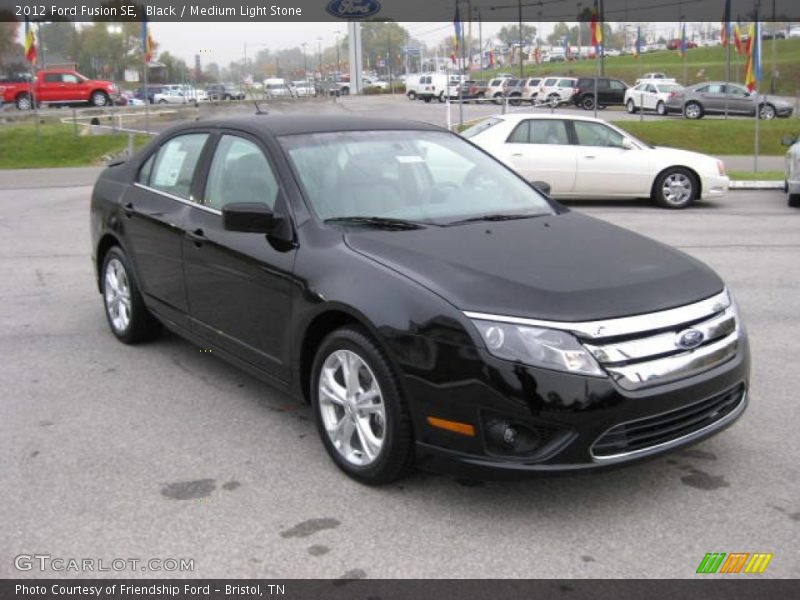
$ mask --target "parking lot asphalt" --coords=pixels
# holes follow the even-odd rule
[[[476,482],[420,472],[390,487],[370,489],[348,480],[328,459],[313,427],[311,411],[172,334],[136,348],[122,345],[108,331],[90,263],[88,203],[91,187],[0,189],[0,456],[0,577],[75,577],[94,573],[15,571],[14,556],[37,553],[68,559],[194,558],[194,572],[110,571],[102,576],[291,577],[692,577],[705,552],[774,552],[764,577],[800,577],[800,465],[800,404],[797,399],[800,322],[796,314],[800,277],[800,211],[788,208],[780,192],[737,192],[687,211],[665,211],[643,203],[574,202],[571,207],[676,246],[713,266],[730,284],[742,309],[752,342],[753,366],[749,408],[740,421],[717,437],[666,457],[605,473],[509,482]]]

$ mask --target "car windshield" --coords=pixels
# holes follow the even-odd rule
[[[506,215],[537,216],[556,212],[547,200],[524,181],[496,161],[455,135],[434,131],[403,130],[399,131],[355,131],[282,136],[280,142],[288,155],[313,211],[323,220],[355,216],[399,219],[439,225],[485,215]]]

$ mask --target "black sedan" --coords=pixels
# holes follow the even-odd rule
[[[700,262],[659,243],[564,208],[467,140],[431,125],[391,120],[317,116],[261,117],[190,123],[165,132],[128,161],[105,169],[96,184],[91,201],[91,228],[98,286],[112,333],[125,344],[151,339],[163,326],[313,405],[322,442],[335,463],[351,477],[371,485],[396,480],[416,464],[480,475],[590,469],[636,460],[698,441],[732,423],[745,410],[749,371],[748,345],[733,299],[720,278]]]

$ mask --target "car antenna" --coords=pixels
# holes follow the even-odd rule
[[[254,96],[253,100],[256,110],[256,115],[266,115],[269,113],[268,112],[261,109],[255,97]]]

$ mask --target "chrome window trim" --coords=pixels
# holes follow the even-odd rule
[[[745,409],[747,404],[747,390],[742,391],[742,397],[736,408],[730,413],[718,420],[709,424],[702,428],[674,439],[651,446],[627,452],[604,456],[596,456],[594,453],[594,442],[590,449],[590,453],[592,460],[598,463],[609,463],[620,462],[657,453],[674,447],[679,446],[718,428],[722,428],[739,417]],[[609,431],[618,425],[607,430],[596,439],[600,439]]]
[[[725,289],[720,293],[700,301],[679,307],[656,312],[604,320],[577,322],[554,321],[499,315],[464,310],[464,315],[471,319],[475,319],[562,330],[571,332],[580,337],[594,339],[634,334],[655,330],[666,329],[712,316],[732,305],[728,291]]]
[[[188,199],[183,198],[155,188],[136,182],[135,182],[133,186],[142,189],[162,196],[176,201],[205,211],[216,215],[221,216],[222,212],[216,209],[209,207],[203,205]]]

